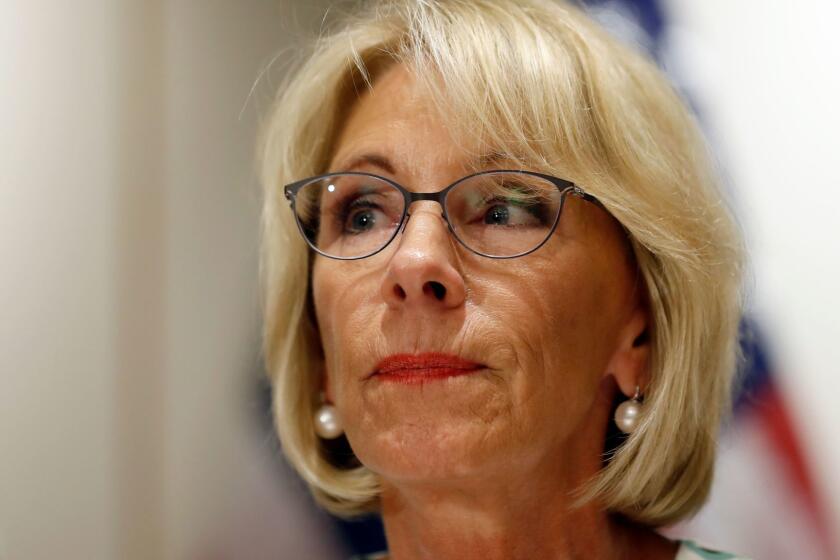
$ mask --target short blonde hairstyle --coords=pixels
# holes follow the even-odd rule
[[[642,55],[608,35],[574,6],[552,0],[395,0],[370,3],[350,16],[342,16],[333,31],[323,32],[282,88],[264,130],[261,147],[264,194],[261,269],[264,293],[264,356],[273,387],[276,426],[285,456],[310,487],[317,502],[334,514],[348,518],[379,509],[379,477],[363,465],[337,466],[314,431],[314,414],[319,404],[319,367],[323,359],[309,288],[310,252],[297,230],[281,186],[325,171],[341,121],[356,98],[372,85],[378,69],[393,63],[409,64],[453,129],[474,135],[483,145],[513,157],[525,167],[568,178],[596,196],[626,229],[643,279],[651,314],[649,376],[643,417],[637,430],[605,459],[605,465],[577,496],[579,505],[596,498],[607,510],[654,528],[692,515],[706,499],[711,484],[718,428],[729,412],[733,378],[740,358],[738,326],[743,304],[744,249],[741,232],[721,192],[706,145],[690,112],[657,68]]]

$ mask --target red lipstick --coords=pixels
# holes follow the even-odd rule
[[[464,359],[458,356],[440,353],[425,353],[421,354],[398,354],[386,357],[375,368],[373,376],[383,381],[393,381],[410,384],[442,379],[454,376],[468,374],[485,367],[484,365]]]

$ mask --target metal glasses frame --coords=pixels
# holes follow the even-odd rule
[[[385,249],[404,228],[410,215],[409,208],[414,201],[436,201],[441,207],[443,217],[451,234],[468,250],[481,256],[496,259],[509,259],[527,255],[535,251],[545,244],[554,232],[561,216],[567,193],[605,208],[599,200],[570,181],[539,172],[511,169],[494,169],[473,173],[459,179],[437,192],[416,192],[410,191],[395,181],[376,174],[364,172],[336,172],[319,175],[300,180],[284,186],[284,194],[290,204],[298,228],[306,243],[320,255],[337,260],[357,260],[370,257]],[[557,187],[561,195],[560,207],[550,230],[543,241],[527,251],[509,256],[490,255],[476,250],[468,245],[457,233],[451,225],[445,204],[448,193],[464,181],[479,176],[500,173],[517,173],[537,177],[548,181]],[[310,241],[306,234],[295,209],[296,195],[301,188],[314,182],[336,176],[352,175],[370,177],[386,182],[402,193],[404,200],[403,211],[398,225],[389,239],[378,249],[365,255],[352,257],[340,257],[323,252]]]

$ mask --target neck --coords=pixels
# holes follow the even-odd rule
[[[489,464],[480,472],[456,480],[414,481],[390,481],[382,478],[381,506],[390,560],[509,560],[538,558],[548,560],[633,560],[673,560],[678,545],[649,529],[631,524],[607,512],[601,503],[594,501],[579,508],[572,507],[574,491],[600,469],[600,449],[593,447],[604,438],[583,433],[540,460],[517,462],[513,457],[495,466]]]
[[[477,496],[453,494],[449,496],[426,494],[419,492],[382,492],[383,515],[391,560],[460,559],[500,560],[541,558],[546,560],[599,559],[610,560],[624,558],[627,547],[627,527],[591,505],[575,510],[556,495],[521,494],[508,487],[496,489],[492,495]]]

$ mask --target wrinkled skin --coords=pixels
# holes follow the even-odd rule
[[[649,347],[643,334],[648,325],[648,313],[636,288],[636,270],[619,225],[600,206],[569,196],[556,232],[543,247],[529,255],[505,261],[471,254],[450,235],[436,201],[415,201],[405,230],[381,253],[354,262],[315,257],[312,276],[313,297],[324,351],[323,374],[328,400],[337,406],[350,444],[361,462],[382,477],[383,511],[392,557],[512,558],[529,554],[512,535],[527,534],[530,540],[558,539],[556,550],[578,551],[590,558],[612,558],[624,542],[602,512],[589,508],[575,520],[567,510],[567,492],[598,470],[614,391],[632,395],[637,384],[644,386]],[[477,147],[453,137],[405,66],[393,66],[351,107],[336,143],[329,171],[366,171],[388,176],[413,191],[436,191],[472,171]],[[385,355],[430,351],[451,353],[487,366],[472,374],[415,385],[385,382],[369,375]],[[360,156],[372,154],[391,163],[392,171],[370,160],[355,164]],[[569,524],[576,523],[576,538],[569,537]],[[445,289],[433,291],[431,281]]]

